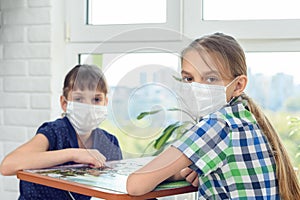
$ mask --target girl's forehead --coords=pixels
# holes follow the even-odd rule
[[[218,66],[217,68],[216,64],[212,58],[207,56],[204,57],[197,52],[195,51],[189,51],[183,56],[183,60],[182,64],[183,64],[182,68],[184,68],[187,70],[192,71],[196,71],[201,74],[206,73],[213,71],[218,71]]]
[[[224,65],[224,61],[220,60],[220,58],[214,53],[202,52],[201,54],[195,50],[191,50],[193,51],[189,51],[183,56],[182,65],[182,70],[186,71],[190,71],[191,73],[206,74],[213,73],[217,74],[221,77],[222,77],[226,74],[230,74],[230,71],[223,66]]]

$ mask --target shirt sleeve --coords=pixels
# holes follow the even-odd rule
[[[37,134],[41,134],[45,135],[48,140],[49,144],[49,149],[47,150],[56,150],[68,148],[78,148],[78,144],[77,143],[77,139],[75,138],[76,141],[73,142],[77,144],[77,145],[71,145],[71,133],[68,128],[63,119],[59,119],[54,121],[45,123],[40,126],[37,131]]]
[[[224,120],[208,118],[207,119],[203,119],[195,126],[191,130],[186,133],[177,141],[172,145],[178,149],[190,159],[193,163],[190,167],[195,170],[201,175],[206,175],[215,170],[219,167],[222,166],[227,157],[226,152],[230,144],[229,128]]]
[[[48,139],[49,145],[49,149],[47,150],[56,150],[54,149],[54,145],[56,142],[56,136],[51,125],[52,124],[47,122],[43,124],[38,128],[36,135],[37,134],[42,134]]]

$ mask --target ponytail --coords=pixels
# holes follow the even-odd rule
[[[276,174],[278,181],[279,187],[279,191],[281,198],[285,200],[300,199],[300,188],[298,180],[292,164],[287,152],[278,135],[276,131],[268,119],[258,106],[254,102],[252,99],[245,94],[242,94],[241,97],[248,102],[248,107],[251,113],[253,113],[257,121],[263,132],[270,144],[273,154],[275,158],[276,166]]]

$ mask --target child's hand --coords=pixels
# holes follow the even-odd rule
[[[73,154],[73,161],[77,163],[88,164],[92,166],[90,167],[96,168],[100,168],[105,166],[104,164],[106,160],[105,156],[101,154],[98,150],[94,149],[75,149],[78,151]]]
[[[185,178],[187,182],[191,183],[194,187],[198,187],[199,183],[199,180],[197,172],[187,167],[187,168],[182,169],[180,173],[182,177],[184,177]]]

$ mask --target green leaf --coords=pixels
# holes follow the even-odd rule
[[[158,149],[153,155],[153,156],[157,156],[164,151],[164,150],[168,143],[165,143],[163,147],[162,145],[162,148]]]
[[[293,136],[293,135],[298,133],[299,131],[300,133],[300,129],[298,128],[293,129],[295,130],[290,131],[289,135],[290,137]]]
[[[182,78],[178,77],[177,77],[174,75],[172,75],[173,78],[178,81],[182,82]]]
[[[168,140],[171,136],[174,131],[182,125],[179,125],[179,122],[175,122],[177,123],[172,124],[165,128],[161,136],[157,139],[156,140],[154,144],[154,148],[156,149],[160,149]]]
[[[180,126],[181,127],[178,127],[177,131],[176,129],[177,134],[176,139],[178,139],[190,129],[191,128],[187,128],[188,125],[193,124],[189,121],[187,121],[183,122]]]
[[[161,111],[161,109],[159,110],[157,110],[145,112],[140,113],[137,117],[138,121],[139,120],[145,117],[146,116],[150,115],[155,114]]]

